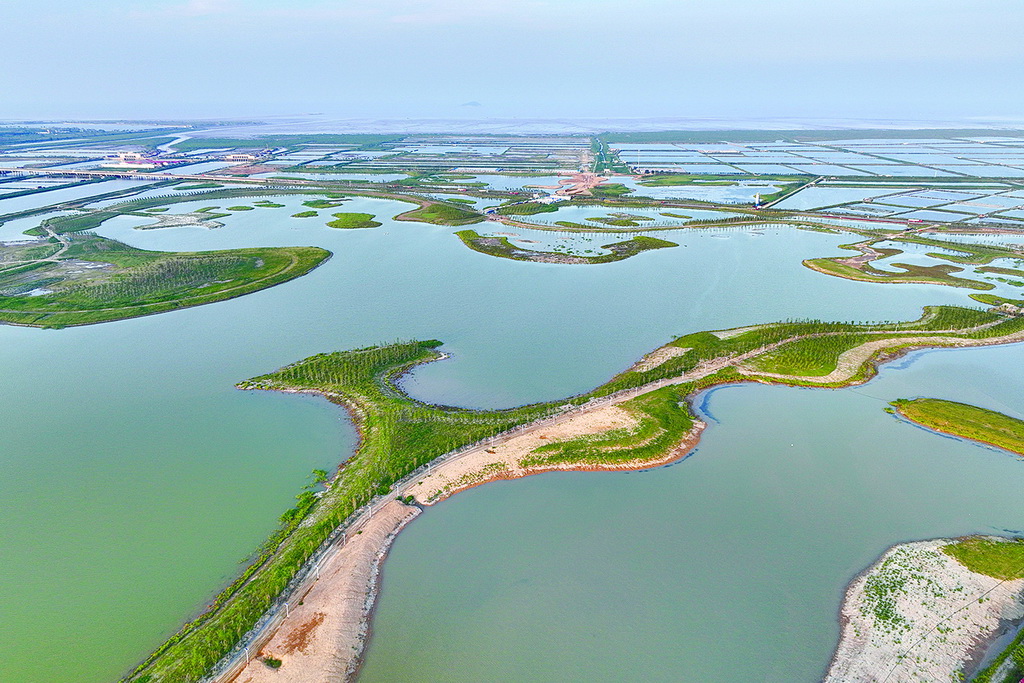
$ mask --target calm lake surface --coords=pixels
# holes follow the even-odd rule
[[[385,225],[370,231],[325,228],[331,210],[313,219],[290,219],[307,197],[284,197],[285,208],[235,213],[221,229],[133,230],[139,219],[111,220],[99,232],[147,249],[197,250],[264,245],[320,245],[333,251],[333,259],[300,280],[227,302],[134,320],[63,330],[0,327],[0,477],[0,509],[9,519],[0,532],[0,619],[5,637],[4,681],[108,681],[120,675],[205,604],[277,522],[314,467],[333,467],[350,454],[356,438],[342,410],[313,398],[235,391],[234,383],[315,353],[410,338],[441,338],[452,359],[420,368],[405,383],[417,397],[453,404],[495,407],[560,397],[592,388],[676,334],[796,317],[866,320],[918,317],[922,304],[969,302],[965,292],[941,287],[872,285],[823,276],[800,266],[804,258],[833,255],[848,237],[772,227],[759,234],[725,230],[657,233],[681,245],[598,267],[532,264],[488,257],[463,247],[450,228],[387,220],[409,204],[360,198],[333,210],[374,213]],[[826,665],[836,634],[835,614],[845,583],[894,541],[1024,526],[1013,497],[1022,465],[1006,456],[925,433],[892,420],[880,400],[922,393],[966,400],[1019,414],[1021,347],[926,354],[905,370],[887,370],[879,381],[853,391],[807,391],[747,386],[713,392],[707,406],[716,419],[697,454],[675,467],[628,475],[550,475],[474,489],[430,510],[401,535],[390,558],[364,680],[482,680],[610,680],[643,676],[664,680],[813,680]],[[203,206],[247,203],[197,200]]]

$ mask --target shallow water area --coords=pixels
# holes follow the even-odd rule
[[[0,620],[7,628],[4,680],[19,683],[54,680],[106,681],[115,679],[202,606],[276,524],[313,467],[332,468],[349,455],[356,439],[342,410],[313,398],[237,391],[233,384],[319,352],[355,348],[397,339],[441,339],[450,359],[418,368],[402,384],[417,398],[455,405],[497,407],[558,398],[592,388],[677,334],[796,317],[872,320],[917,318],[924,304],[969,303],[966,291],[926,285],[871,285],[820,275],[800,265],[805,258],[833,255],[850,237],[778,227],[686,231],[679,246],[600,266],[537,264],[495,258],[467,249],[448,227],[390,220],[412,204],[369,198],[352,199],[313,218],[292,219],[309,195],[258,196],[286,207],[232,213],[221,228],[133,229],[147,219],[119,218],[104,223],[97,232],[145,249],[185,251],[280,245],[320,245],[334,254],[324,265],[295,281],[229,301],[116,323],[56,331],[0,326],[1,412],[4,416],[0,510],[17,511],[19,523],[2,526]],[[497,539],[519,539],[508,547],[526,557],[535,556],[502,505],[487,504],[477,523]],[[337,230],[324,225],[332,212],[371,212],[384,224],[377,229]],[[649,522],[640,516],[649,499],[625,493],[617,517],[631,532]],[[607,550],[609,575],[628,577],[615,562],[635,563],[634,546],[615,544]],[[170,207],[170,214],[208,206],[252,205],[252,199],[199,199]],[[585,487],[555,494],[566,504],[569,527],[578,496],[602,495]],[[578,631],[604,650],[619,632],[585,627]],[[853,540],[850,572],[864,565],[875,550]],[[795,616],[822,608],[815,593],[791,605]],[[750,509],[754,526],[780,511],[767,505]],[[601,613],[603,603],[582,601],[572,608],[582,615]],[[578,543],[554,524],[537,549],[552,539]],[[446,629],[462,629],[456,612],[438,611]],[[521,590],[545,597],[552,590],[527,581]],[[465,571],[467,599],[484,600]],[[719,486],[745,496],[727,472]],[[533,487],[558,477],[541,477],[508,485]],[[580,536],[614,539],[597,517],[600,529]],[[715,553],[689,553],[697,562],[717,562]],[[383,611],[394,585],[389,564]],[[527,613],[511,611],[509,618],[530,624]],[[726,536],[749,531],[723,523]],[[389,642],[384,625],[374,649]],[[467,528],[464,547],[479,547]],[[367,676],[381,657],[372,651]],[[521,628],[543,633],[542,622]],[[551,573],[554,589],[567,584]],[[520,650],[524,662],[538,654]],[[444,657],[438,649],[425,662]]]
[[[837,614],[847,583],[893,543],[908,540],[1023,529],[1024,515],[1015,501],[1024,476],[1024,463],[1002,452],[920,430],[883,412],[888,400],[921,394],[970,402],[1024,417],[1024,346],[998,348],[917,354],[864,387],[836,392],[747,385],[714,390],[703,404],[714,420],[695,453],[679,464],[640,473],[565,473],[490,484],[460,494],[428,510],[402,533],[389,556],[361,683],[415,678],[428,681],[701,680],[815,681],[821,678],[839,634]]]

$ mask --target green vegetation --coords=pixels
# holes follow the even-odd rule
[[[106,322],[220,301],[260,290],[295,278],[308,272],[328,258],[329,251],[309,247],[258,248],[196,253],[165,253],[140,250],[115,241],[90,235],[74,236],[62,259],[56,262],[43,261],[16,269],[0,270],[0,322],[43,327],[61,327]],[[104,265],[87,271],[69,264],[65,259],[75,259]]]
[[[630,188],[620,183],[604,184],[593,187],[589,190],[592,196],[600,198],[615,198],[623,196],[634,191]]]
[[[221,184],[212,182],[201,182],[199,183],[188,184],[176,186],[176,189],[189,191],[190,190],[197,190],[219,188],[224,187]]]
[[[315,209],[325,209],[334,208],[344,203],[344,199],[315,199],[311,200],[303,201],[303,205]]]
[[[242,205],[227,207],[226,210],[235,212],[246,211],[254,210],[254,207],[250,206]]]
[[[282,660],[271,656],[265,656],[262,661],[265,665],[270,668],[275,670],[281,667],[282,663]]]
[[[484,216],[474,211],[444,203],[428,203],[417,209],[406,212],[396,216],[395,220],[415,221],[441,225],[457,226],[477,223],[484,220]]]
[[[375,496],[385,494],[396,481],[445,452],[477,441],[554,412],[555,405],[543,404],[502,411],[478,411],[429,405],[411,399],[394,384],[397,377],[414,366],[440,358],[437,341],[424,341],[316,355],[277,371],[239,384],[239,388],[273,390],[295,389],[321,391],[334,402],[347,406],[357,421],[362,437],[359,449],[328,488],[304,515],[301,511],[289,518],[304,517],[284,538],[276,537],[263,547],[260,557],[216,599],[211,609],[184,627],[129,676],[129,680],[172,681],[197,681],[254,625],[299,569],[338,525]]]
[[[335,220],[328,222],[327,226],[332,228],[347,229],[375,228],[383,224],[374,220],[374,214],[360,213],[334,213]]]
[[[994,273],[1014,276],[1019,277],[1024,277],[1024,270],[1009,268],[990,266],[985,266],[977,269],[979,272]]]
[[[651,222],[656,219],[647,216],[624,213],[614,213],[609,216],[588,218],[586,220],[592,222],[600,223],[606,225],[618,227],[637,227],[641,225],[645,222]]]
[[[534,202],[523,202],[510,204],[499,207],[496,211],[500,214],[505,215],[534,215],[542,213],[549,213],[556,212],[559,207],[557,204],[549,204]]]
[[[515,246],[505,236],[483,236],[473,230],[463,230],[455,233],[470,249],[493,256],[524,261],[571,264],[599,264],[623,260],[649,250],[679,246],[676,243],[645,236],[638,236],[631,239],[602,246],[603,249],[609,249],[611,253],[592,256],[565,253],[556,251],[538,251]]]
[[[522,466],[533,467],[557,464],[579,464],[602,465],[636,461],[650,461],[664,456],[679,444],[695,424],[685,399],[693,389],[691,383],[666,387],[642,395],[621,404],[622,408],[631,413],[639,422],[634,428],[625,428],[543,445],[521,461]]]
[[[661,456],[691,428],[693,419],[686,402],[695,392],[716,385],[745,379],[734,366],[767,351],[767,347],[811,334],[861,336],[873,331],[919,338],[933,333],[939,346],[950,336],[980,339],[1024,330],[1024,319],[1008,318],[989,312],[953,307],[928,307],[920,320],[908,323],[862,324],[814,321],[790,321],[765,325],[730,334],[699,332],[675,339],[669,346],[688,350],[643,369],[631,368],[594,390],[567,400],[500,411],[481,411],[424,404],[411,398],[395,385],[398,377],[416,365],[441,358],[437,341],[411,342],[317,355],[237,385],[246,389],[315,391],[348,408],[363,435],[358,450],[322,495],[300,492],[296,508],[281,516],[282,528],[260,548],[257,559],[214,601],[210,609],[175,634],[129,676],[129,681],[197,681],[235,645],[277,598],[296,573],[338,526],[376,497],[386,496],[398,481],[440,456],[511,428],[618,391],[640,387],[718,362],[721,369],[693,381],[644,393],[622,404],[638,418],[638,425],[629,429],[547,445],[534,452],[529,463],[540,466],[557,463],[613,463]],[[853,378],[869,376],[872,363],[866,360]],[[800,380],[770,380],[799,385]]]
[[[969,537],[957,541],[942,548],[943,552],[954,558],[970,570],[1001,580],[1010,580],[1024,578],[1024,539],[998,539],[990,537]],[[1021,630],[1008,647],[994,659],[992,663],[972,679],[976,683],[990,683],[995,680],[994,676],[1007,660],[1012,660],[1008,674],[999,678],[1000,683],[1016,683],[1024,674],[1024,630]]]
[[[933,430],[971,440],[993,445],[1019,455],[1024,455],[1024,421],[993,411],[966,404],[931,398],[920,398],[912,400],[900,399],[892,403],[900,415],[916,423]]]
[[[306,218],[315,217],[320,214],[316,211],[303,211],[291,215],[294,218]]]
[[[1024,578],[1024,539],[998,539],[990,537],[969,537],[957,541],[942,548],[943,552],[953,557],[970,570],[982,574],[1001,580],[1011,580]]]
[[[642,178],[639,182],[642,186],[653,187],[667,187],[689,185],[695,184],[705,186],[732,186],[738,184],[735,176],[702,175],[686,174],[659,174]]]
[[[1024,307],[1024,300],[1020,299],[1011,299],[996,295],[979,293],[974,293],[969,295],[972,299],[991,306],[997,307],[1004,304],[1010,304],[1019,307]]]
[[[957,277],[951,273],[962,272],[962,268],[947,264],[928,266],[900,263],[892,263],[888,266],[899,270],[895,271],[885,271],[873,268],[868,261],[855,266],[843,257],[806,259],[802,264],[819,272],[854,280],[881,283],[915,283],[938,284],[980,290],[989,290],[995,287],[993,283]],[[880,258],[901,252],[897,250],[877,249]]]
[[[146,211],[150,213],[159,213],[168,211],[170,209],[167,207],[159,207],[155,208],[147,209]]]
[[[286,205],[265,200],[261,200],[259,201],[255,201],[254,204],[255,207],[264,208],[282,208]]]

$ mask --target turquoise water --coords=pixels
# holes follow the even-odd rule
[[[852,319],[913,318],[925,303],[968,303],[966,292],[939,287],[873,285],[822,276],[800,266],[801,259],[831,255],[849,237],[771,227],[760,234],[724,230],[665,233],[680,246],[601,266],[564,266],[495,259],[465,248],[449,228],[388,220],[410,205],[361,197],[339,210],[375,213],[385,224],[372,230],[333,230],[318,219],[291,219],[302,198],[287,197],[283,209],[258,209],[229,216],[220,230],[188,228],[136,231],[131,220],[108,222],[99,231],[143,248],[177,250],[287,244],[324,246],[335,256],[300,280],[234,300],[135,320],[63,330],[0,327],[0,436],[0,508],[9,519],[0,532],[0,619],[5,636],[4,681],[104,681],[116,678],[205,603],[274,525],[313,467],[334,467],[350,453],[355,438],[343,413],[325,402],[303,397],[237,392],[233,383],[315,353],[408,338],[441,338],[452,359],[417,369],[406,384],[420,398],[473,406],[505,406],[564,396],[591,388],[676,334],[800,316]],[[527,569],[537,578],[521,590],[540,599],[567,585],[588,585],[603,568],[636,586],[648,608],[667,587],[659,559],[646,547],[644,555],[582,503],[591,498],[640,544],[654,522],[685,528],[708,507],[670,497],[671,475],[687,466],[643,475],[563,479],[577,484],[552,490],[535,511],[530,492],[564,480],[551,476],[470,492],[425,515],[423,525],[435,525],[459,505],[480,505],[478,524],[446,538],[478,551],[460,570],[467,581],[466,597],[431,616],[455,637],[491,613],[463,621],[465,601],[484,600],[476,573],[512,554],[532,557],[557,538],[585,553],[573,558],[578,570],[559,577],[559,560]],[[711,527],[679,537],[682,576],[709,574],[723,557],[695,542],[713,529],[727,538],[762,530],[761,518],[787,517],[802,489],[773,497],[735,474],[747,469],[742,460],[701,482],[718,496],[762,501],[743,515],[706,518]],[[823,583],[791,606],[795,619],[821,624],[833,615],[836,587],[894,538],[850,536],[837,551],[846,575],[820,578]],[[380,626],[366,672],[379,681],[390,643],[408,642],[408,636],[389,630],[402,606],[402,568],[422,536],[417,526],[401,539],[387,576]],[[711,405],[724,426],[712,430],[705,448],[730,435],[746,440],[735,457],[756,459],[763,446],[714,399]],[[742,604],[768,599],[758,591],[787,559],[767,555]],[[550,647],[538,651],[516,650],[520,667],[533,660],[540,678],[561,666]],[[509,512],[525,515],[552,512],[568,527],[535,530]],[[594,648],[612,650],[623,628],[585,630]],[[542,629],[540,606],[509,613],[526,632]],[[809,423],[800,429],[830,443],[844,443],[831,424]],[[585,617],[620,608],[587,601],[585,592],[572,608]],[[659,666],[673,668],[673,636],[648,651],[669,653]],[[424,639],[415,650],[442,659],[442,644]],[[793,530],[795,540],[835,528],[808,521],[810,531]],[[795,479],[808,496],[818,495],[819,479]],[[577,540],[567,535],[583,527],[574,510],[596,526]],[[594,555],[585,546],[593,537],[611,545]],[[668,604],[667,621],[685,618],[676,601]],[[657,482],[652,494],[620,482]],[[493,495],[527,496],[510,508]],[[915,537],[921,529],[896,527],[895,536]],[[778,479],[768,459],[757,476]],[[495,548],[518,539],[495,556],[487,556],[491,536]],[[808,404],[847,394],[818,392]],[[943,520],[928,510],[921,522]],[[678,507],[687,517],[663,517]],[[687,463],[733,461],[709,457]]]

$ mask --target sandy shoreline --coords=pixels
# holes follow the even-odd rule
[[[846,681],[952,681],[961,672],[971,674],[1003,625],[1024,617],[1024,579],[1004,581],[973,572],[940,550],[952,540],[939,539],[895,545],[886,551],[878,561],[851,582],[846,592],[841,613],[841,638],[824,679],[825,683],[840,683]]]
[[[757,372],[743,363],[769,350],[771,346],[702,364],[687,373],[598,401],[506,434],[452,457],[444,457],[418,476],[394,489],[380,506],[354,522],[339,549],[332,549],[320,564],[320,576],[298,590],[303,602],[278,624],[263,647],[250,660],[211,679],[222,682],[257,683],[267,680],[286,682],[351,681],[360,665],[378,585],[378,571],[394,538],[403,527],[421,512],[421,508],[395,502],[394,497],[412,495],[420,505],[431,506],[458,492],[496,480],[513,479],[548,471],[620,471],[648,469],[680,460],[696,446],[707,424],[696,419],[690,432],[674,447],[656,459],[605,464],[558,464],[524,467],[522,460],[540,446],[556,441],[635,426],[638,419],[619,405],[637,395],[671,385],[695,381],[731,365],[747,376],[734,381],[771,381],[788,377]],[[843,353],[835,371],[824,377],[794,378],[808,384],[862,383],[852,381],[861,363],[886,363],[912,350],[937,346],[973,346],[1003,344],[1024,340],[1024,332],[980,341],[953,337],[913,337],[871,341]],[[280,669],[272,670],[255,657],[272,656],[283,661]],[[656,351],[644,358],[666,359],[678,353]],[[827,680],[872,680],[872,678],[831,677]],[[844,629],[849,618],[844,614]],[[352,407],[341,402],[353,414]]]

